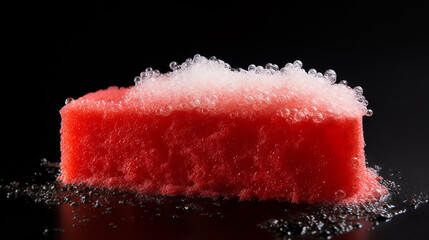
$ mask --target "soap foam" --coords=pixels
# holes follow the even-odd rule
[[[235,69],[223,61],[212,57],[208,59],[197,54],[193,58],[189,58],[181,64],[170,62],[171,71],[164,74],[157,70],[148,68],[134,79],[136,85],[128,90],[123,99],[134,104],[147,114],[169,115],[172,111],[197,111],[207,114],[228,114],[233,118],[243,116],[253,116],[261,114],[276,114],[292,121],[300,121],[304,119],[312,119],[316,122],[320,122],[329,117],[360,117],[364,115],[371,116],[373,111],[367,108],[368,102],[363,95],[363,89],[358,86],[354,88],[349,87],[346,80],[336,83],[337,73],[329,69],[323,74],[311,68],[307,73],[302,67],[303,63],[298,60],[292,63],[288,63],[282,68],[275,64],[269,63],[264,67],[251,64],[247,70],[240,68]]]

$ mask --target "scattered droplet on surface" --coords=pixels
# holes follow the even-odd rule
[[[156,219],[170,219],[170,221],[187,221],[195,214],[199,216],[219,222],[225,221],[230,222],[236,216],[242,217],[246,215],[244,209],[255,208],[249,218],[258,218],[259,225],[254,225],[271,232],[276,236],[283,237],[295,237],[300,236],[329,238],[362,228],[370,229],[377,226],[379,222],[388,222],[397,215],[406,213],[409,209],[414,209],[429,202],[429,195],[422,193],[412,195],[408,197],[401,195],[401,187],[392,180],[384,178],[381,183],[389,189],[390,197],[377,202],[360,205],[341,206],[292,204],[286,202],[268,201],[238,201],[238,199],[217,199],[176,196],[149,196],[132,192],[87,186],[83,184],[69,185],[61,185],[56,181],[59,171],[59,165],[42,158],[40,165],[41,169],[39,174],[32,176],[32,180],[28,182],[12,181],[6,184],[2,182],[0,188],[10,200],[21,198],[34,199],[35,204],[45,204],[49,206],[64,205],[72,208],[70,219],[73,228],[77,227],[82,224],[88,224],[93,221],[107,221],[106,226],[119,230],[122,226],[107,216],[125,207],[127,213],[137,212],[145,215],[130,215],[126,218],[122,217],[117,221],[128,221],[128,224],[138,224],[137,220],[156,221]],[[47,228],[43,232],[44,236],[63,232],[63,228]],[[344,191],[339,190],[336,194],[340,199],[345,197]],[[389,177],[395,177],[398,172],[390,172]],[[381,167],[374,166],[375,171],[381,171]],[[130,212],[130,206],[135,210]],[[256,214],[257,210],[261,214]],[[271,218],[269,212],[273,214]]]

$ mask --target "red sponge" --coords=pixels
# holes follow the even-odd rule
[[[332,76],[322,77],[304,72],[299,63],[288,65],[280,71],[273,67],[245,70],[230,70],[226,64],[218,60],[210,60],[197,56],[191,61],[186,62],[169,73],[162,75],[150,70],[131,88],[119,88],[114,87],[88,94],[67,104],[61,110],[61,146],[62,158],[60,179],[65,183],[77,183],[133,190],[149,194],[220,196],[230,197],[286,200],[297,203],[362,203],[376,200],[388,193],[378,182],[379,177],[365,165],[362,116],[367,110],[360,88],[352,89],[343,84],[331,84]]]

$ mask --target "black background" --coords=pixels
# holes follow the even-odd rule
[[[236,67],[247,68],[248,64],[264,65],[269,61],[280,66],[298,59],[302,61],[306,70],[314,68],[322,72],[329,68],[336,70],[340,80],[345,78],[351,86],[361,85],[373,111],[373,116],[364,120],[367,159],[370,165],[378,164],[382,167],[398,170],[416,191],[429,191],[428,133],[429,110],[429,24],[427,11],[424,5],[408,2],[377,4],[372,1],[356,1],[352,3],[338,3],[300,1],[228,3],[200,1],[196,3],[157,3],[146,2],[139,4],[109,4],[105,3],[81,4],[72,3],[52,4],[23,4],[3,7],[2,36],[3,82],[2,107],[4,149],[0,178],[6,181],[30,174],[43,156],[51,161],[60,161],[59,139],[60,117],[58,112],[68,97],[78,98],[86,93],[111,86],[128,86],[133,84],[133,78],[149,66],[166,72],[170,61],[181,62],[197,53],[208,57],[214,55]],[[374,236],[429,238],[429,232],[418,227],[429,224],[429,210],[426,205],[414,213],[402,216],[376,231]]]

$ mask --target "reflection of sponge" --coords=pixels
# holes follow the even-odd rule
[[[219,60],[208,60],[203,57],[197,56],[180,65],[172,64],[173,71],[165,74],[149,69],[136,80],[136,86],[125,88],[113,87],[88,94],[67,104],[61,109],[62,123],[61,129],[62,173],[60,179],[65,183],[80,183],[133,190],[150,194],[218,196],[285,200],[300,203],[361,203],[373,200],[388,193],[378,182],[379,177],[365,166],[362,116],[367,112],[365,100],[359,87],[354,90],[344,84],[332,84],[336,74],[331,70],[324,76],[315,72],[305,73],[298,61],[279,70],[276,65],[268,64],[266,68],[250,66],[248,70],[231,70],[228,65]]]

